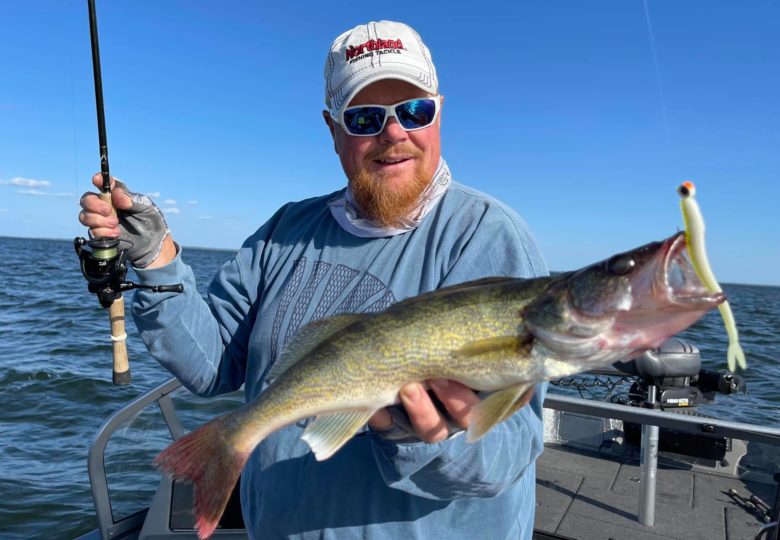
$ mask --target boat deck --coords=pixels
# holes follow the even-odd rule
[[[679,463],[659,457],[656,493],[655,525],[651,527],[640,524],[637,519],[640,473],[638,455],[615,458],[594,455],[556,445],[548,445],[537,464],[537,513],[534,527],[538,530],[574,539],[628,539],[636,540],[689,539],[726,540],[753,539],[764,523],[748,508],[729,495],[729,489],[733,489],[747,499],[752,493],[766,501],[772,501],[774,486],[770,484],[745,481],[700,470],[680,468]]]

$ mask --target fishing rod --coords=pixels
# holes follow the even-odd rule
[[[110,204],[115,215],[115,210],[112,203],[110,194],[111,192],[106,129],[102,85],[102,79],[100,62],[98,32],[95,4],[94,0],[88,0],[88,5],[90,25],[90,32],[95,93],[97,117],[99,144],[101,163],[101,172],[103,180],[103,184],[101,190],[101,198]]]
[[[88,291],[97,294],[101,306],[108,309],[113,353],[113,373],[112,380],[115,385],[125,385],[131,383],[131,375],[127,353],[123,291],[138,288],[150,289],[154,292],[181,292],[183,288],[182,284],[153,286],[136,284],[125,280],[127,271],[126,248],[119,247],[122,243],[129,244],[127,240],[109,237],[94,238],[89,240],[77,236],[74,240],[74,247],[80,260],[81,270],[88,283]],[[112,215],[117,215],[112,201],[105,118],[104,110],[95,0],[87,0],[89,13],[92,56],[102,180],[100,199],[110,204]]]
[[[109,309],[109,316],[113,354],[113,384],[118,385],[130,384],[131,375],[127,353],[126,341],[124,300],[120,291],[115,289],[117,273],[123,275],[119,281],[123,281],[126,273],[126,264],[118,249],[119,240],[115,238],[104,237],[88,240],[77,238],[73,242],[81,262],[82,272],[87,280],[90,292],[97,293],[102,306]],[[94,0],[87,0],[89,15],[91,46],[97,117],[102,183],[100,198],[111,206],[112,216],[117,214],[112,202],[105,117],[103,98],[96,11]],[[92,250],[83,249],[85,244]]]

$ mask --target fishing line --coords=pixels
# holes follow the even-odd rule
[[[670,142],[670,130],[664,89],[660,71],[657,52],[655,42],[653,29],[649,12],[648,0],[643,0],[650,45],[653,61],[655,75],[663,119],[667,144]]]
[[[72,39],[69,50],[70,54],[69,61],[70,66],[71,84],[72,119],[73,141],[73,152],[74,182],[75,188],[74,192],[76,206],[80,206],[79,187],[78,158],[77,141],[76,143],[77,131],[76,106],[75,101],[75,81],[73,57],[74,57],[73,51],[74,43],[78,40]],[[80,229],[80,224],[74,220],[75,231],[75,235],[78,236]]]

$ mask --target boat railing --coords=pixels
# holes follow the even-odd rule
[[[548,393],[544,402],[544,408],[605,418],[610,418],[639,424],[679,430],[691,433],[704,433],[717,436],[730,437],[750,442],[762,443],[780,447],[780,428],[774,428],[729,421],[713,418],[672,414],[659,410],[632,407],[621,404],[589,400],[557,394]]]
[[[184,434],[184,430],[170,395],[182,386],[176,379],[171,379],[133,400],[110,416],[100,428],[89,452],[88,471],[100,535],[104,539],[117,538],[134,529],[140,529],[148,510],[142,510],[116,521],[113,516],[104,462],[105,450],[109,440],[116,431],[147,407],[156,403],[174,441]],[[748,424],[706,417],[675,414],[656,410],[548,393],[544,402],[544,407],[551,410],[619,420],[656,428],[666,428],[696,434],[706,434],[737,439],[780,447],[780,429],[771,427]],[[780,489],[776,489],[771,520],[756,537],[763,539],[777,538]],[[639,504],[654,504],[655,475],[651,476],[642,488],[647,491],[643,496],[652,499]],[[646,513],[648,508],[639,508]]]
[[[176,440],[185,433],[170,395],[182,386],[178,380],[173,378],[134,399],[111,415],[101,426],[89,451],[88,458],[88,472],[100,536],[104,539],[118,538],[130,531],[141,528],[148,509],[140,510],[115,522],[112,509],[105,466],[105,452],[108,442],[114,433],[150,405],[156,403],[160,410],[165,423],[173,439]]]

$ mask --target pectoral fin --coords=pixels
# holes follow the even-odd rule
[[[480,401],[471,412],[471,417],[467,432],[467,441],[471,443],[476,441],[486,434],[493,426],[505,420],[530,401],[533,394],[533,383],[521,383],[493,393]]]
[[[325,414],[316,417],[303,433],[302,438],[309,445],[317,460],[321,461],[330,457],[353,436],[369,419],[375,411],[371,410],[360,409],[341,413]]]
[[[466,344],[458,350],[454,351],[454,355],[469,357],[489,356],[497,353],[504,356],[512,354],[518,354],[525,350],[530,342],[525,334],[520,335],[502,336],[472,341]]]

